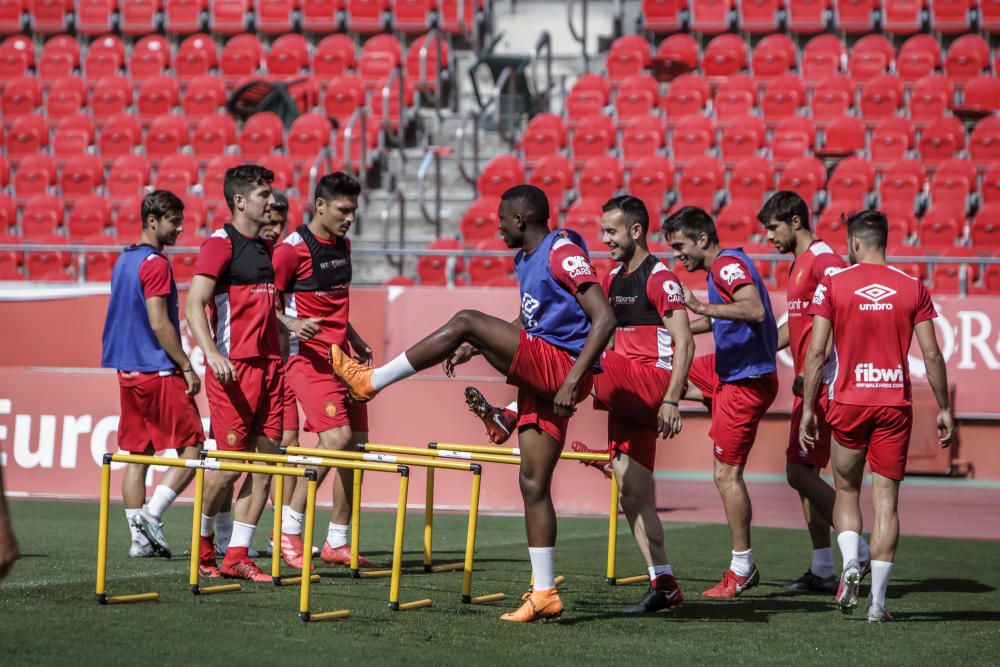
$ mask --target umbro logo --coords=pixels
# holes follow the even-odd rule
[[[880,311],[893,309],[893,303],[880,303],[898,292],[888,287],[878,284],[872,284],[855,291],[855,294],[866,299],[872,303],[863,303],[859,304],[859,310],[864,311]]]

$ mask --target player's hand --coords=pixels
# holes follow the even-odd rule
[[[305,318],[307,319],[297,320],[291,327],[291,331],[301,340],[310,340],[322,330],[318,325],[319,318]]]
[[[664,438],[672,438],[680,433],[682,426],[682,419],[678,407],[666,403],[662,403],[659,409],[657,417],[657,431],[662,434]]]
[[[792,388],[793,395],[800,398],[803,397],[804,379],[802,375],[796,375],[794,378]]]
[[[19,556],[19,547],[12,530],[9,520],[0,521],[0,579],[4,579]]]
[[[447,376],[453,378],[455,377],[455,367],[468,362],[471,358],[477,354],[477,350],[472,346],[466,343],[458,347],[452,355],[442,363],[442,367]]]
[[[187,396],[195,396],[200,392],[201,382],[197,374],[192,368],[183,372],[183,376],[187,384]]]
[[[554,398],[554,411],[558,417],[571,417],[576,411],[576,384],[565,380],[557,392]]]
[[[955,426],[952,414],[947,410],[941,410],[938,414],[936,422],[937,424],[939,439],[939,443],[942,448],[945,448],[952,444]]]
[[[371,347],[359,336],[355,335],[349,341],[352,350],[354,351],[356,360],[361,363],[367,366],[371,366],[373,363],[373,352]]]
[[[228,384],[236,379],[236,371],[235,367],[229,359],[218,353],[206,354],[205,361],[206,365],[211,371],[220,383],[224,385]]]
[[[816,416],[811,408],[804,407],[800,424],[799,434],[801,451],[805,453],[811,452],[814,447],[817,437],[818,428]]]
[[[682,285],[682,291],[685,305],[693,312],[697,314],[703,314],[701,310],[703,304],[686,285]]]

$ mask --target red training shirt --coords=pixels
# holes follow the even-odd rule
[[[789,281],[787,291],[788,321],[787,319],[789,349],[792,355],[794,371],[797,376],[803,372],[805,356],[812,330],[812,318],[807,312],[816,289],[822,279],[827,275],[833,274],[846,267],[844,260],[824,242],[818,240],[813,242],[805,252],[793,261],[789,270]]]

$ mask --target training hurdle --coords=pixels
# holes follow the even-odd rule
[[[504,447],[433,442],[428,444],[429,449],[437,451],[442,457],[468,459],[470,454],[477,460],[483,460],[478,457],[488,456],[490,461],[501,463],[520,463],[520,448],[508,448]],[[620,490],[616,476],[612,473],[611,479],[608,544],[606,578],[609,585],[625,585],[644,582],[649,580],[648,574],[620,578],[616,577],[617,538]],[[598,454],[579,452],[561,452],[560,460],[571,460],[606,464],[611,462],[609,454]],[[516,461],[498,460],[500,456],[510,457]]]
[[[441,461],[417,455],[395,455],[375,453],[309,449],[289,447],[282,450],[292,454],[307,452],[312,456],[333,459],[344,459],[421,467],[426,469],[429,492],[432,498],[435,469],[444,469],[472,472],[472,482],[470,496],[470,513],[467,527],[466,546],[464,562],[455,564],[449,569],[463,571],[461,599],[467,603],[504,600],[504,594],[498,593],[472,598],[472,582],[481,480],[481,466],[475,462]],[[361,499],[362,475],[356,470],[353,488],[352,507],[352,526],[351,541],[352,561],[351,566],[352,576],[366,578],[386,575],[384,571],[360,571],[357,560],[360,549]],[[425,522],[425,571],[428,554],[429,527]],[[399,605],[399,609],[411,609],[430,605],[430,599],[424,606],[411,603],[407,606]],[[358,448],[364,450],[366,446],[358,444]],[[429,517],[425,511],[425,521]]]
[[[396,524],[396,538],[394,542],[389,601],[390,608],[396,610],[430,606],[432,600],[426,599],[399,604],[403,529],[405,522],[405,510],[408,494],[409,469],[406,465],[367,461],[327,458],[314,455],[317,450],[305,449],[310,455],[285,454],[253,454],[212,450],[204,452],[203,456],[215,459],[244,459],[276,464],[266,468],[282,470],[294,470],[311,473],[309,490],[303,528],[303,573],[311,571],[315,516],[316,471],[308,468],[290,468],[285,466],[302,465],[349,469],[354,470],[356,480],[363,471],[396,473],[400,474],[399,497],[403,510],[397,511]],[[299,618],[304,622],[342,618],[350,615],[349,610],[315,613],[309,611],[310,584],[320,580],[319,574],[282,579],[280,575],[280,509],[275,512],[275,524],[273,536],[275,548],[272,554],[272,580],[277,585],[300,583],[300,595]],[[275,489],[277,499],[283,495],[283,486]]]

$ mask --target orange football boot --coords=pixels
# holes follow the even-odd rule
[[[378,392],[372,385],[372,376],[375,370],[358,362],[345,353],[340,346],[332,344],[330,358],[333,372],[347,388],[351,398],[358,402],[368,401],[375,397]]]
[[[562,614],[563,606],[556,588],[541,591],[531,590],[521,598],[525,601],[516,611],[504,614],[499,618],[506,621],[526,623],[539,620],[546,621],[557,621]]]

